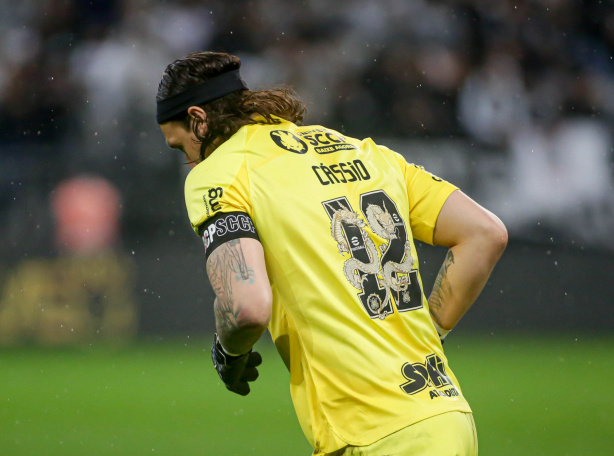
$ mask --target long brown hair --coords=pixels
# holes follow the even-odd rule
[[[207,114],[205,135],[200,135],[200,120],[191,120],[187,112],[172,120],[183,121],[194,133],[200,144],[200,155],[201,161],[218,146],[228,139],[244,125],[260,123],[275,124],[281,123],[275,116],[298,124],[302,123],[306,108],[291,87],[281,87],[271,90],[252,91],[244,90],[233,92],[218,99],[200,106]],[[240,59],[232,54],[212,52],[199,52],[190,54],[168,65],[159,84],[156,101],[160,101],[184,91],[189,88],[226,72],[239,69],[241,65]],[[258,122],[252,118],[259,114],[266,120]]]

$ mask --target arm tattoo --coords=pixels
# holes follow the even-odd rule
[[[438,324],[440,324],[437,317],[436,312],[441,309],[447,298],[453,294],[452,287],[448,279],[447,274],[448,270],[452,264],[454,264],[454,253],[449,249],[445,260],[438,274],[428,301],[431,314]]]
[[[207,270],[212,287],[217,297],[214,303],[214,310],[218,335],[223,338],[221,334],[231,332],[238,327],[237,319],[242,308],[234,302],[233,285],[238,283],[253,284],[255,280],[255,272],[247,265],[239,239],[235,239],[227,242],[216,249],[210,256],[207,262]]]

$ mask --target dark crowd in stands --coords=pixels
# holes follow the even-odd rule
[[[48,252],[48,232],[53,225],[48,207],[49,193],[63,179],[82,173],[100,174],[115,184],[123,196],[123,235],[165,234],[183,231],[182,180],[187,171],[180,158],[166,148],[154,120],[154,97],[163,68],[174,59],[196,50],[219,50],[237,54],[244,63],[243,76],[253,90],[287,83],[294,87],[308,106],[307,122],[320,123],[352,136],[412,140],[457,140],[502,156],[514,174],[505,193],[521,201],[537,192],[543,195],[532,210],[559,224],[569,199],[555,185],[557,181],[588,205],[573,217],[611,213],[614,104],[614,4],[595,0],[453,0],[449,1],[403,0],[313,0],[286,2],[279,0],[148,1],[144,0],[23,0],[4,7],[0,20],[0,229],[3,240],[0,255]],[[549,180],[544,175],[550,175],[554,188],[531,187]],[[510,203],[509,218],[523,211]],[[611,218],[596,221],[611,229]],[[566,182],[570,169],[579,176]],[[568,144],[580,145],[569,152],[563,151]]]

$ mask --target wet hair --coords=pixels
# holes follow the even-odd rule
[[[247,90],[236,91],[200,106],[207,114],[205,135],[200,135],[200,120],[191,118],[185,111],[172,120],[183,121],[187,128],[191,128],[200,144],[200,154],[201,160],[245,125],[261,123],[270,124],[277,124],[281,121],[274,116],[296,123],[301,125],[306,108],[292,88],[281,87],[270,90],[253,91]],[[240,59],[232,54],[213,52],[200,52],[190,54],[168,65],[159,84],[156,101],[161,101],[173,96],[224,73],[239,69],[241,65]],[[262,116],[264,120],[253,120],[254,114]]]

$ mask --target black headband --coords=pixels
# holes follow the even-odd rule
[[[195,86],[189,88],[184,91],[163,100],[157,102],[157,108],[156,119],[158,124],[164,123],[174,118],[185,111],[192,106],[199,106],[222,97],[235,91],[248,89],[247,85],[241,78],[239,70],[234,70],[222,74]]]

